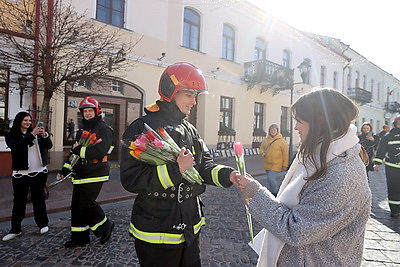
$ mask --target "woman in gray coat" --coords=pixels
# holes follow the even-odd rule
[[[365,154],[358,143],[355,126],[351,124],[358,114],[358,109],[350,99],[333,89],[321,89],[301,96],[292,106],[292,113],[296,121],[295,129],[299,132],[301,143],[297,156],[287,173],[276,198],[268,190],[250,176],[240,177],[236,184],[241,190],[252,215],[266,230],[257,266],[361,266],[365,227],[370,214],[371,194],[368,184],[364,161]]]

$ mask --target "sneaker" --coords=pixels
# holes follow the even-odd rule
[[[114,227],[114,222],[111,221],[110,227],[107,230],[101,237],[100,240],[100,244],[103,244],[107,242],[111,236],[111,233]]]
[[[40,229],[40,234],[44,234],[48,232],[49,231],[49,227],[47,226],[44,227]]]
[[[3,241],[8,241],[22,234],[22,232],[16,234],[14,233],[10,233],[3,237],[2,240]]]

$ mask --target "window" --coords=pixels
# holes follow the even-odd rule
[[[289,136],[290,131],[289,129],[290,127],[289,122],[290,120],[289,107],[286,107],[282,106],[281,109],[281,124],[280,126],[282,135],[285,137]]]
[[[335,71],[333,74],[333,87],[334,89],[338,89],[338,72]]]
[[[261,38],[256,38],[256,41],[254,53],[254,60],[262,60],[266,59],[266,45],[265,41]]]
[[[98,0],[97,3],[97,10],[96,19],[103,22],[119,27],[123,27],[124,25],[124,10],[125,0]]]
[[[226,129],[233,129],[233,117],[232,119],[233,113],[233,98],[221,96],[220,101],[220,123],[219,128],[220,126],[220,131],[224,131]]]
[[[89,80],[78,80],[76,84],[77,86],[81,86],[88,89],[91,89],[91,81]]]
[[[380,101],[381,99],[380,95],[381,97],[381,85],[378,81],[377,86],[377,100]]]
[[[359,71],[356,71],[355,76],[356,74],[355,81],[355,87],[358,88],[359,88],[360,84],[360,76]]]
[[[371,79],[370,86],[370,90],[373,97],[374,94],[374,79]]]
[[[0,68],[0,119],[4,119],[2,120],[9,119],[7,118],[8,110],[8,103],[9,83],[9,69],[4,68]]]
[[[352,75],[351,74],[352,70],[353,69],[349,68],[347,76],[347,88],[351,88],[351,82],[352,76],[351,78]]]
[[[323,87],[325,86],[326,72],[326,68],[325,66],[321,66],[320,79],[320,86]]]
[[[222,58],[225,59],[232,61],[234,60],[234,55],[235,37],[235,33],[233,28],[225,24],[224,23],[223,29],[223,33],[222,52]]]
[[[363,87],[361,87],[365,90],[367,90],[367,76],[365,75],[363,75]]]
[[[285,49],[283,51],[282,66],[287,67],[285,68],[290,68],[291,56],[291,52],[289,50]]]
[[[255,120],[254,125],[254,132],[264,130],[264,105],[263,103],[255,102],[254,109],[254,116]]]
[[[190,9],[186,8],[185,8],[184,12],[183,33],[183,46],[194,50],[199,50],[200,34],[200,15],[196,12]]]
[[[122,82],[113,80],[111,86],[112,91],[115,92],[120,92],[122,95],[124,92],[124,84]]]

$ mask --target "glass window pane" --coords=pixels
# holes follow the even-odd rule
[[[121,13],[117,11],[113,11],[112,20],[111,24],[117,26],[122,27],[123,25],[123,17],[122,13]]]
[[[108,22],[108,13],[106,8],[102,7],[99,6],[97,12],[97,19],[104,22]]]
[[[124,8],[124,0],[113,0],[112,4],[112,8],[115,10],[117,10],[121,12],[123,12]]]

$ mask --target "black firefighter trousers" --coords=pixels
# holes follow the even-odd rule
[[[101,237],[111,225],[110,220],[107,219],[104,212],[96,200],[102,188],[103,182],[93,182],[95,183],[78,184],[74,184],[71,205],[71,240],[76,243],[90,243],[90,230],[92,230],[96,237]]]

